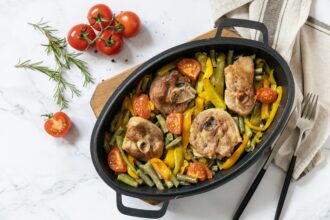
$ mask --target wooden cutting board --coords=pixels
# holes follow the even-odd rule
[[[96,117],[98,117],[104,106],[107,101],[112,94],[114,92],[118,85],[137,68],[142,64],[139,64],[122,72],[114,77],[105,80],[98,84],[95,90],[91,99],[90,104],[94,113]],[[193,40],[197,40],[211,38],[215,37],[216,29],[214,29],[193,39]],[[222,36],[227,37],[239,38],[239,35],[229,30],[225,29],[224,29],[222,33]]]
[[[128,76],[137,68],[142,64],[139,64],[122,72],[114,77],[105,80],[98,84],[95,90],[91,99],[90,104],[94,113],[96,117],[98,117],[102,110],[105,104],[115,90],[127,76]],[[197,40],[211,38],[215,37],[216,29],[214,29],[197,37],[192,40]],[[239,38],[239,35],[230,30],[224,29],[222,33],[222,36],[227,37]],[[152,205],[156,205],[160,203],[162,201],[152,200],[143,200],[146,202]]]

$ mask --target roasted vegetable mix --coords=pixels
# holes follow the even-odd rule
[[[226,169],[230,169],[242,156],[254,150],[262,140],[263,134],[271,124],[277,112],[282,96],[282,88],[276,84],[276,74],[263,58],[258,58],[255,54],[244,56],[235,54],[234,50],[224,51],[218,51],[212,50],[207,53],[203,52],[197,52],[194,57],[186,57],[175,60],[159,68],[154,75],[145,75],[132,91],[126,96],[118,113],[114,115],[108,131],[105,135],[104,147],[108,155],[109,168],[116,173],[118,180],[133,187],[144,185],[162,190],[174,187],[185,186],[212,179],[216,173]]]

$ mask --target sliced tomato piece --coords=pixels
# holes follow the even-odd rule
[[[256,99],[262,103],[265,104],[270,104],[274,102],[277,98],[277,92],[270,88],[258,88],[256,92]]]
[[[179,72],[186,76],[190,79],[194,81],[196,80],[200,72],[201,68],[200,64],[197,60],[190,58],[183,58],[185,59],[181,59],[177,64],[177,65]]]
[[[114,146],[111,150],[108,155],[108,164],[110,168],[111,169],[116,172],[118,173],[122,173],[127,172],[127,165],[124,160],[120,152],[118,147],[116,146]]]
[[[203,167],[206,165],[201,162],[194,162],[190,164],[187,170],[187,173],[185,173],[189,176],[197,178],[199,181],[203,181],[207,178],[205,168],[206,167]]]
[[[150,117],[151,111],[149,103],[149,99],[148,95],[144,94],[140,94],[138,97],[134,98],[133,103],[133,107],[137,115],[143,118],[148,119]]]
[[[54,137],[62,137],[66,135],[69,131],[71,127],[71,121],[69,117],[63,112],[56,112],[58,113],[48,115],[44,115],[48,117],[48,118],[44,125],[44,129],[45,129],[47,133]]]
[[[166,128],[173,134],[180,135],[182,133],[183,121],[183,113],[177,113],[173,112],[168,115],[166,119]]]

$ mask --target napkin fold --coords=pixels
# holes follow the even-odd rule
[[[268,27],[269,41],[269,45],[274,49],[280,53],[289,64],[295,81],[296,94],[295,95],[295,105],[299,106],[303,96],[310,92],[315,93],[319,95],[319,104],[316,119],[313,129],[307,133],[302,142],[299,150],[293,177],[296,180],[308,173],[316,166],[323,161],[325,157],[321,149],[330,134],[330,96],[326,94],[330,89],[330,64],[329,60],[330,56],[330,27],[308,16],[312,0],[220,0],[210,0],[212,12],[217,24],[224,18],[237,18],[253,20],[264,23]],[[296,145],[299,133],[297,128],[289,137],[277,153],[274,160],[276,165],[286,171]],[[257,40],[263,39],[258,31],[244,28],[236,28],[236,31],[244,38]],[[298,110],[295,114],[299,114]]]

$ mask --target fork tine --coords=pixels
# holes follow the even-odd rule
[[[310,101],[312,94],[310,93],[308,93],[307,96],[304,97],[302,104],[301,117],[305,117],[308,110]]]
[[[318,103],[318,95],[315,95],[315,102],[314,100],[313,105],[311,113],[309,115],[309,119],[314,119],[316,114],[317,105]]]
[[[304,118],[306,118],[310,119],[314,108],[315,107],[314,103],[317,98],[317,97],[314,93],[313,95],[312,93],[311,98],[308,105],[309,105],[305,115]]]

